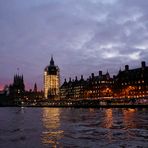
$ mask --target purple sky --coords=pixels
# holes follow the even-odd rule
[[[139,67],[142,60],[144,60],[148,63],[148,0],[0,0],[0,88],[6,84],[10,84],[12,82],[14,74],[17,73],[17,68],[19,67],[19,73],[24,75],[25,82],[27,89],[32,88],[36,81],[38,86],[41,89],[43,85],[43,70],[49,63],[51,54],[53,54],[56,64],[60,67],[61,73],[61,79],[66,78],[78,76],[84,74],[85,78],[93,72],[97,75],[99,70],[103,70],[106,74],[107,68],[111,75],[118,73],[120,66],[123,70],[125,64],[129,64],[131,68]]]

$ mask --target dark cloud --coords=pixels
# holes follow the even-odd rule
[[[61,78],[72,76],[84,74],[86,78],[92,72],[98,73],[99,70],[103,70],[105,74],[108,69],[111,74],[117,73],[120,67],[123,68],[126,63],[134,67],[139,66],[142,59],[148,62],[148,31],[148,13],[147,11],[148,1],[144,0],[67,0],[35,0],[26,1],[22,0],[0,0],[0,68],[1,74],[0,83],[9,82],[16,71],[17,67],[20,67],[20,73],[24,73],[27,86],[32,86],[36,80],[41,89],[42,87],[42,76],[44,68],[49,62],[51,54],[53,54],[55,58],[55,63],[61,68]]]

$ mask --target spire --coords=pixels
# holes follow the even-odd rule
[[[14,75],[13,85],[14,84],[16,83],[16,75]]]
[[[54,66],[54,63],[53,56],[51,56],[50,65],[53,66]]]
[[[121,72],[121,68],[120,66],[119,73]]]
[[[65,78],[64,83],[65,84],[67,84],[67,80]]]
[[[106,75],[107,79],[110,79],[110,75],[108,71],[108,68],[107,71]]]
[[[19,68],[17,68],[17,73],[19,76]]]
[[[34,87],[34,92],[37,92],[37,84],[35,82]]]
[[[22,85],[24,83],[23,76],[22,74],[21,79],[21,80]]]

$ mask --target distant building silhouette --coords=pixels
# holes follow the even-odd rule
[[[23,75],[19,76],[21,75],[15,75],[13,80],[13,84],[11,85],[10,86],[11,90],[16,93],[21,93],[25,91],[25,87],[24,82]]]
[[[60,93],[59,89],[60,85],[60,74],[59,67],[57,66],[55,66],[54,62],[53,57],[51,57],[50,64],[50,65],[45,68],[44,73],[44,97],[47,99],[52,99],[54,100],[59,99],[59,95]]]
[[[34,85],[34,88],[29,90],[30,91],[26,91],[24,97],[24,102],[32,103],[36,103],[38,101],[42,101],[44,97],[44,94],[42,90],[40,91],[38,91],[36,82]]]
[[[9,96],[17,102],[17,101],[21,101],[21,100],[23,96],[25,91],[25,87],[24,82],[23,75],[19,75],[17,73],[14,77],[13,82],[14,83],[9,86],[9,94],[10,92]]]

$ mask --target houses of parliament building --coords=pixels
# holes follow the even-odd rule
[[[79,80],[76,76],[75,79],[68,78],[70,79],[67,82],[66,78],[64,82],[61,86],[60,89],[60,96],[61,100],[70,99],[74,100],[79,99],[89,99],[116,98],[148,98],[148,68],[146,65],[145,61],[141,61],[141,67],[133,69],[129,69],[129,65],[125,65],[125,69],[123,70],[119,70],[118,74],[112,77],[110,76],[109,72],[105,73],[105,74],[101,71],[99,71],[98,75],[95,76],[93,72],[87,79],[83,79],[83,74]]]
[[[110,75],[108,71],[104,73],[100,70],[96,76],[94,73],[90,73],[92,74],[87,78],[85,80],[82,74],[80,78],[77,77],[77,75],[74,79],[70,78],[67,81],[66,78],[61,86],[60,85],[60,72],[59,67],[55,65],[53,58],[52,56],[51,58],[48,66],[45,67],[44,72],[44,91],[39,91],[38,92],[36,83],[35,82],[34,89],[29,91],[25,91],[25,87],[23,75],[18,74],[14,76],[14,79],[12,84],[4,90],[4,92],[0,94],[1,98],[3,98],[1,102],[5,102],[6,98],[7,98],[7,102],[18,104],[22,102],[31,102],[56,100],[81,100],[114,99],[131,99],[144,98],[148,99],[148,66],[146,66],[146,62],[142,61],[140,66],[138,68],[132,69],[129,68],[129,65],[125,65],[124,71],[120,69],[118,73],[112,77]]]
[[[130,70],[129,65],[125,65],[125,69],[123,70],[119,70],[118,74],[113,76],[112,78],[109,73],[109,72],[104,73],[101,71],[99,71],[98,75],[94,75],[94,73],[93,73],[86,79],[85,80],[82,74],[80,78],[77,77],[77,76],[73,79],[69,78],[69,80],[65,79],[62,85],[60,87],[60,78],[59,67],[55,66],[54,62],[53,57],[51,57],[50,64],[45,68],[44,73],[44,95],[45,99],[57,100],[61,99],[62,100],[72,100],[87,99],[118,98],[144,98],[148,97],[148,68],[145,61],[141,61],[141,65],[139,68],[131,69]]]

